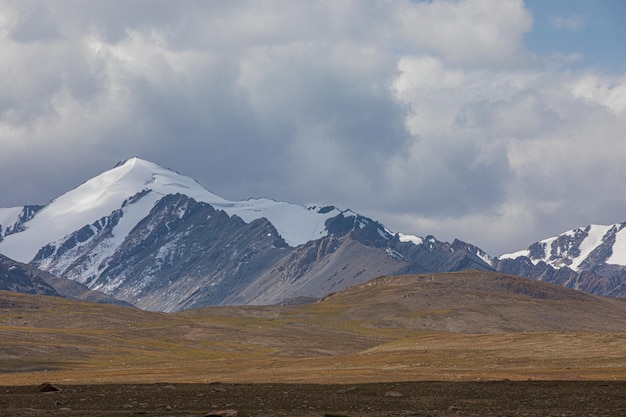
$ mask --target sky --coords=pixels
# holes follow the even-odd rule
[[[391,231],[469,242],[494,255],[521,249],[536,241],[586,224],[608,224],[626,221],[626,29],[626,2],[619,0],[431,0],[173,1],[157,0],[57,1],[0,0],[0,208],[44,203],[134,155],[193,177],[213,193],[233,201],[262,196],[300,204],[332,205],[353,210],[384,223]]]

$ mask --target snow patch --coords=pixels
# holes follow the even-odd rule
[[[520,257],[526,257],[530,258],[530,252],[527,248],[523,250],[507,254],[503,254],[498,257],[500,259],[516,259]]]
[[[626,266],[626,228],[625,228],[616,233],[612,254],[606,262],[608,264]]]
[[[587,237],[583,240],[579,246],[580,254],[578,257],[572,258],[572,263],[569,267],[577,272],[581,264],[590,254],[594,250],[603,242],[603,238],[605,235],[613,225],[608,226],[604,225],[591,225]]]
[[[386,251],[387,255],[390,257],[394,259],[408,262],[408,260],[401,254],[394,250],[390,248],[387,248]]]
[[[401,242],[410,242],[416,245],[419,245],[423,243],[423,239],[419,237],[412,235],[400,233],[398,233],[398,237]]]
[[[0,208],[0,225],[2,228],[0,232],[5,233],[8,228],[12,227],[19,222],[19,215],[22,213],[23,207],[15,207],[11,208]]]
[[[483,261],[488,265],[491,265],[492,259],[488,254],[480,250],[477,250],[475,254]]]

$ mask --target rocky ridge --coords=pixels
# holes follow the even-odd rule
[[[590,225],[565,232],[557,236],[533,243],[525,250],[503,255],[492,260],[492,266],[499,271],[554,283],[597,295],[620,297],[626,297],[626,222],[610,225]]]

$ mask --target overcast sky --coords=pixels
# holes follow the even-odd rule
[[[379,220],[394,231],[468,241],[495,255],[523,248],[533,242],[581,225],[626,222],[626,2],[621,0],[457,0],[166,1],[0,0],[0,208],[46,202],[133,155],[192,176],[217,195],[233,200],[262,196],[304,204],[332,204]]]

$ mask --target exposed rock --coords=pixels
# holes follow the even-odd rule
[[[48,382],[45,382],[40,385],[38,389],[41,392],[47,393],[52,392],[60,392],[63,390],[62,389]]]

